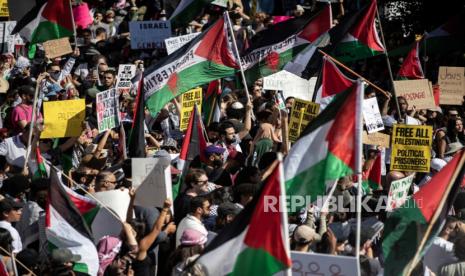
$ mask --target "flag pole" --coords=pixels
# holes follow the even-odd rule
[[[356,101],[355,139],[355,172],[357,176],[357,197],[356,228],[356,252],[357,264],[359,265],[360,246],[361,234],[361,216],[362,208],[361,204],[362,190],[362,135],[363,127],[362,106],[364,95],[365,84],[360,78],[357,82]]]
[[[72,21],[73,31],[75,47],[77,47],[77,37],[76,28],[75,24],[73,11],[72,7],[72,3],[71,0],[69,0],[69,4],[71,16]]]
[[[4,253],[5,253],[14,260],[13,264],[17,263],[30,273],[35,276],[37,276],[37,274],[36,274],[30,269],[20,261],[16,258],[15,259],[14,254],[12,254],[4,248],[1,246],[0,245],[0,250]],[[16,267],[15,270],[16,272]]]
[[[225,14],[226,14],[228,28],[230,31],[231,36],[232,40],[233,47],[239,66],[243,83],[247,98],[247,102],[250,102],[250,95],[248,89],[248,87],[241,61],[234,34],[230,18],[229,14],[226,10]]]
[[[376,8],[376,14],[380,30],[381,37],[384,48],[384,54],[388,69],[393,95],[396,105],[396,110],[398,114],[400,123],[401,122],[403,122],[403,118],[401,118],[400,107],[397,98],[394,84],[394,80],[393,76],[390,62],[388,54],[384,36],[383,30],[379,13],[377,6]]]
[[[428,226],[419,246],[416,251],[414,257],[407,267],[407,272],[405,275],[409,276],[417,264],[420,257],[420,254],[424,247],[436,221],[439,217],[446,202],[449,194],[457,178],[463,169],[465,161],[465,151],[462,150],[460,159],[458,164],[452,176],[444,194],[443,195],[437,209],[436,209],[434,214]]]
[[[283,165],[283,155],[280,153],[278,153],[277,156],[278,161],[278,165],[280,181],[280,195],[279,202],[280,206],[279,213],[280,211],[282,217],[283,233],[283,240],[285,247],[286,252],[290,259],[290,247],[288,239],[289,235],[288,218],[288,213],[286,207],[286,195],[284,174]],[[287,276],[290,276],[292,273],[291,268],[287,268],[285,272]]]

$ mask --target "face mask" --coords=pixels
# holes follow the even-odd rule
[[[204,25],[208,23],[208,20],[206,19],[202,19],[201,21],[201,25],[202,24]]]
[[[58,80],[59,76],[60,76],[60,72],[56,73],[58,72],[52,72],[54,73],[50,73],[51,78],[55,79],[53,80]]]

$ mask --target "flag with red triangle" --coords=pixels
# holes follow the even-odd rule
[[[374,190],[378,190],[382,189],[381,178],[381,164],[382,166],[381,157],[381,153],[377,153],[376,157],[375,159],[370,161],[368,168],[362,172],[363,182],[362,180],[363,190],[365,191],[369,191],[369,189]]]
[[[157,114],[169,101],[193,88],[207,83],[213,80],[233,75],[238,68],[238,64],[233,54],[229,39],[229,35],[226,21],[223,16],[204,32],[182,47],[173,53],[147,69],[144,73],[144,88],[147,107],[152,114]]]
[[[287,247],[288,240],[287,215],[284,202],[285,194],[283,187],[283,172],[281,162],[278,163],[259,191],[253,199],[233,221],[230,225],[226,228],[208,245],[203,253],[196,261],[202,268],[206,275],[259,275],[270,276],[291,267],[290,253]],[[271,198],[275,198],[275,204],[269,204]]]
[[[372,0],[365,15],[351,29],[345,37],[336,47],[333,52],[334,56],[339,60],[344,62],[348,62],[371,57],[383,53],[385,49],[378,35],[375,22],[377,10],[377,0]]]
[[[419,56],[419,47],[420,41],[416,41],[413,47],[403,62],[400,69],[399,70],[398,75],[400,78],[413,79],[421,79],[425,78],[422,68]]]
[[[384,271],[384,275],[407,275],[406,271],[408,267],[412,268],[416,266],[416,262],[412,262],[416,253],[421,258],[429,243],[439,232],[455,199],[463,179],[465,172],[463,164],[464,151],[459,151],[451,161],[417,192],[410,197],[401,207],[396,209],[387,219],[385,223],[382,246],[385,262]],[[432,227],[432,231],[428,234],[426,230],[428,226]],[[424,244],[419,244],[423,239],[427,239]]]

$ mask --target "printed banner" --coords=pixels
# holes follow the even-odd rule
[[[174,37],[169,38],[165,39],[165,43],[168,56],[169,55],[189,42],[201,33],[202,32],[196,32],[198,33],[193,33],[185,35]]]
[[[80,99],[78,100],[52,101],[43,103],[44,115],[44,130],[41,134],[41,138],[51,138],[74,137],[80,136],[82,131],[82,124],[85,118],[85,99]]]
[[[131,21],[129,24],[129,28],[131,36],[131,49],[146,49],[165,48],[164,41],[167,38],[171,37],[171,25],[170,21]]]
[[[99,93],[96,96],[96,106],[98,127],[99,133],[103,132],[109,129],[116,128],[119,124],[119,114],[118,110],[119,110],[118,98],[116,94],[116,89],[113,88]]]
[[[465,74],[465,67],[444,67],[442,66],[439,68],[438,81],[440,88],[440,104],[449,105],[462,105],[463,97],[465,94],[465,80],[464,82]]]
[[[291,110],[291,114],[289,124],[289,140],[294,143],[300,136],[300,134],[311,121],[318,115],[320,106],[319,104],[307,101],[301,99],[295,98],[295,100]]]
[[[390,212],[402,205],[407,200],[408,192],[415,176],[415,174],[412,174],[404,178],[394,181],[391,182],[390,190],[389,190],[387,206],[386,211]]]
[[[381,130],[384,130],[384,126],[383,122],[376,97],[371,97],[373,98],[364,99],[363,102],[363,106],[362,111],[368,133],[372,133],[377,132]]]
[[[202,98],[202,88],[196,88],[191,90],[190,90],[182,95],[181,106],[180,126],[180,130],[183,131],[187,129],[189,123],[189,119],[191,114],[194,109],[196,103],[199,109],[199,112],[201,112]]]
[[[410,107],[415,106],[416,110],[422,109],[433,108],[436,106],[434,101],[434,97],[431,90],[427,79],[421,79],[417,80],[410,80],[394,81],[394,85],[396,92],[396,96],[403,96],[407,101]]]
[[[396,124],[393,129],[392,140],[391,170],[419,172],[430,172],[430,166],[432,139],[433,131],[432,126],[426,126],[404,125]]]

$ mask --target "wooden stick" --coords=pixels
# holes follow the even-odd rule
[[[427,239],[431,232],[435,223],[439,216],[451,190],[459,174],[463,168],[465,161],[465,152],[462,150],[462,155],[456,168],[447,187],[435,212],[430,222],[418,248],[412,260],[408,265],[407,269],[407,273],[405,275],[409,276],[412,272],[416,265],[420,256],[420,254],[427,241]]]
[[[30,273],[35,276],[36,276],[38,275],[34,273],[34,272],[21,262],[12,256],[12,254],[10,253],[5,249],[1,246],[0,245],[0,250],[5,253],[17,263],[20,265]]]
[[[327,57],[340,66],[359,78],[360,78],[368,84],[380,92],[385,96],[389,98],[390,97],[390,93],[384,90],[378,86],[368,80],[361,75],[357,73],[342,63],[330,55],[321,50],[318,50],[320,53]]]

